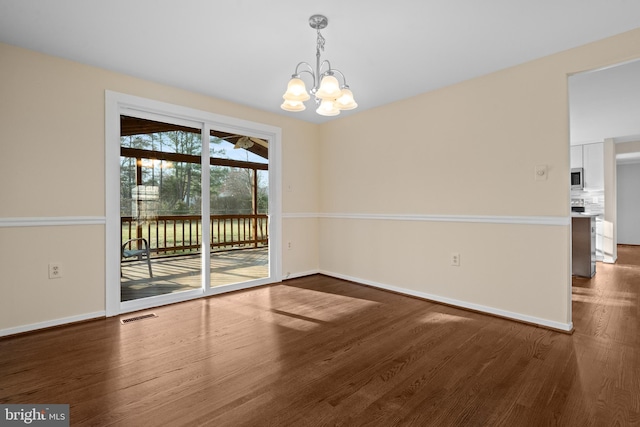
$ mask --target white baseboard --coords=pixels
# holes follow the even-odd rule
[[[99,312],[88,313],[80,315],[57,319],[10,328],[0,330],[0,337],[13,335],[58,326],[84,321],[99,318],[106,317],[106,311],[97,311]]]
[[[533,324],[552,329],[569,332],[573,330],[573,324],[557,322],[513,312],[454,299],[412,290],[391,285],[376,282],[364,279],[322,270],[318,273],[325,275],[366,285],[428,300],[449,305],[489,314],[526,323]]]

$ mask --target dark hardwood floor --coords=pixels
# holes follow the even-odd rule
[[[565,334],[403,296],[319,275],[287,281],[280,284],[154,309],[158,317],[121,325],[116,317],[6,338],[0,340],[0,403],[69,403],[72,425],[171,426],[209,425],[214,426],[546,426],[617,426],[640,425],[640,344],[639,327],[640,247],[620,246],[617,265],[598,264],[596,276],[591,280],[574,278],[574,335]]]

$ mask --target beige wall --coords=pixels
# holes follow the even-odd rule
[[[0,169],[0,272],[0,332],[59,321],[90,317],[105,311],[104,225],[75,225],[34,227],[7,226],[9,217],[24,221],[33,218],[60,218],[77,217],[105,218],[105,123],[105,90],[116,91],[282,128],[282,182],[295,184],[293,192],[283,194],[282,205],[284,214],[318,212],[317,126],[197,94],[17,48],[0,43],[0,155],[3,165]],[[313,218],[283,218],[283,234],[292,239],[302,236],[295,252],[282,254],[283,271],[302,272],[318,268],[317,220]],[[64,278],[52,280],[48,279],[48,262],[62,263]]]
[[[396,103],[317,126],[189,92],[0,44],[0,148],[4,166],[0,170],[0,223],[8,218],[104,216],[104,90],[111,90],[270,125],[282,127],[283,240],[293,242],[291,251],[283,245],[283,274],[303,274],[317,270],[415,294],[428,295],[554,325],[570,325],[569,226],[536,224],[541,218],[566,219],[569,214],[567,175],[569,169],[567,75],[640,57],[640,29],[628,33]],[[0,227],[0,332],[104,311],[104,225],[74,225],[50,227]],[[65,278],[47,280],[47,262],[63,262]],[[534,166],[549,165],[547,181],[534,181]],[[462,215],[496,222],[454,222],[450,216]],[[461,253],[461,267],[451,267],[448,263],[452,251]],[[416,221],[403,221],[407,215],[417,217]],[[522,220],[534,217],[534,225]]]
[[[640,152],[640,141],[634,141],[630,142],[620,143],[615,144],[615,154],[620,154],[635,153]]]
[[[508,313],[551,326],[570,326],[570,289],[569,164],[567,75],[640,57],[640,29],[628,33],[365,112],[324,125],[321,131],[321,208],[325,215],[320,224],[320,269],[326,273],[454,302],[471,307],[479,305],[497,313]],[[540,182],[534,179],[535,165],[548,165],[548,179]],[[452,268],[449,260],[451,252],[460,252],[462,265]],[[460,215],[497,223],[454,222]],[[514,223],[513,217],[531,217],[540,224]],[[555,218],[555,225],[546,225],[544,217]],[[403,221],[406,216],[416,217],[416,221]]]
[[[523,319],[536,318],[551,320],[566,309],[566,298],[558,291],[563,288],[558,278],[564,278],[568,274],[565,256],[560,252],[569,236],[568,228],[555,226],[515,225],[365,219],[361,220],[326,218],[321,221],[321,270],[330,274],[423,297],[503,314],[511,312],[520,314]],[[460,267],[451,267],[449,257],[452,252],[460,252]],[[552,296],[542,304],[536,304],[541,295]]]

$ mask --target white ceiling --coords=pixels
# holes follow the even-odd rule
[[[574,75],[569,78],[570,121],[571,145],[600,142],[607,138],[613,138],[615,142],[640,141],[640,60],[603,69]]]
[[[299,61],[315,61],[315,31],[308,26],[308,16],[318,13],[328,16],[329,26],[322,32],[326,39],[324,58],[345,74],[359,105],[357,110],[343,112],[341,116],[365,110],[640,27],[640,1],[626,0],[354,0],[327,0],[320,2],[305,0],[183,0],[174,2],[165,0],[0,0],[0,41],[57,56],[320,124],[331,119],[316,115],[311,106],[303,113],[284,112],[279,107],[288,79]]]

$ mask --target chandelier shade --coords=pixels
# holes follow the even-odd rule
[[[306,107],[304,103],[300,101],[295,101],[285,100],[281,106],[282,109],[287,111],[294,112],[305,111]]]
[[[339,115],[341,110],[350,110],[356,108],[357,104],[342,72],[333,68],[327,60],[322,61],[320,52],[324,50],[325,39],[319,31],[328,25],[328,19],[322,15],[314,15],[309,18],[309,25],[317,31],[315,68],[307,62],[299,62],[288,84],[287,89],[283,96],[284,102],[280,105],[283,110],[297,112],[305,110],[304,102],[308,100],[313,96],[317,107],[316,112],[321,115],[328,116]],[[313,86],[308,92],[301,75],[311,75]],[[341,78],[340,82],[337,76]]]
[[[320,104],[316,110],[317,113],[324,116],[334,116],[339,114],[340,110],[337,105],[336,101],[332,100],[323,99]]]
[[[354,109],[358,106],[354,99],[352,92],[348,88],[344,88],[341,92],[340,97],[336,100],[339,110],[349,110]]]
[[[334,100],[338,98],[341,94],[340,84],[336,78],[332,75],[327,75],[322,78],[320,86],[318,90],[314,95],[322,100]]]
[[[306,86],[303,80],[294,77],[289,81],[288,85],[287,90],[283,96],[286,101],[305,101],[310,99],[310,95],[307,93]]]

